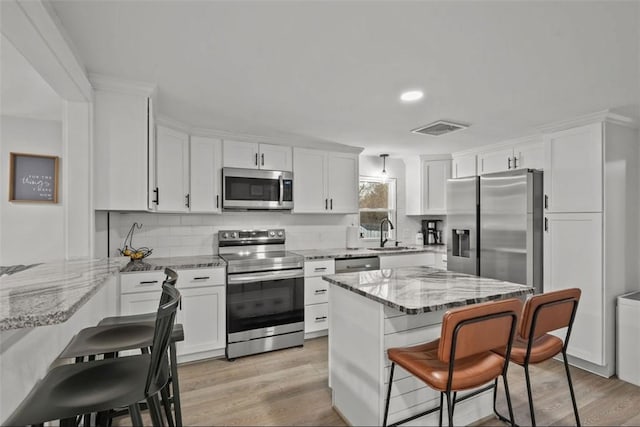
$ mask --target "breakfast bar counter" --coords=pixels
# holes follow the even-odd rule
[[[430,341],[439,338],[443,313],[451,308],[488,301],[512,298],[524,298],[533,292],[533,288],[518,284],[426,267],[401,268],[322,276],[329,284],[329,384],[332,389],[333,406],[350,425],[382,425],[385,399],[390,367],[386,354],[387,348],[408,346]],[[394,376],[388,422],[392,423],[435,406],[439,403],[439,393],[398,367]],[[456,406],[455,424],[468,424],[492,414],[492,392],[484,392]],[[416,420],[422,425],[437,424],[439,414],[435,413]]]

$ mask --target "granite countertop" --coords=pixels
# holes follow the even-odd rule
[[[493,300],[507,299],[533,293],[533,287],[482,277],[427,267],[407,267],[405,268],[389,269],[322,276],[326,281],[408,314],[416,314],[435,311]]]
[[[72,260],[46,263],[0,278],[0,330],[5,330],[25,328],[62,323],[68,319],[87,301],[99,290],[109,277],[117,273],[123,265],[123,260],[119,258],[92,260]]]
[[[120,271],[124,273],[150,271],[163,270],[164,268],[183,269],[209,268],[222,267],[226,266],[226,262],[217,255],[201,255],[198,256],[164,257],[152,258],[148,258],[141,260],[131,261]]]
[[[446,245],[427,245],[421,246],[411,245],[407,245],[408,249],[394,250],[392,245],[386,250],[373,250],[370,248],[363,248],[351,249],[343,248],[321,249],[297,250],[292,251],[298,254],[304,256],[306,260],[330,259],[335,258],[348,258],[370,256],[376,256],[403,255],[417,253],[425,253],[446,254]]]

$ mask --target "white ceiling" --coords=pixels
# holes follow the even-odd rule
[[[324,140],[365,147],[367,153],[439,153],[455,151],[534,133],[537,126],[617,106],[636,112],[640,103],[640,2],[587,1],[583,2],[393,1],[101,1],[55,1],[54,8],[89,72],[158,84],[160,113],[193,126],[265,136]],[[409,130],[441,118],[471,123],[471,128],[440,138],[411,134]],[[427,94],[419,104],[401,104],[398,99],[401,90],[421,87]]]
[[[5,36],[0,35],[0,114],[9,116],[30,118],[34,119],[62,121],[62,99],[45,81],[33,67]]]

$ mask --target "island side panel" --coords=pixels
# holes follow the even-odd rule
[[[331,321],[329,325],[330,346],[329,344],[330,383],[332,390],[333,405],[350,425],[380,425],[380,402],[383,398],[381,392],[383,365],[382,353],[383,347],[383,305],[335,285],[331,285],[330,294]]]
[[[384,361],[384,387],[385,393],[387,389],[391,362],[388,360],[386,350],[393,347],[404,347],[416,345],[432,341],[440,337],[442,318],[446,310],[425,313],[414,315],[407,315],[395,309],[384,306],[384,347],[382,356]],[[420,380],[396,365],[392,390],[388,423],[390,424],[439,405],[439,392],[432,389]],[[454,421],[455,425],[467,425],[492,414],[492,392],[488,391],[468,400],[456,406]],[[438,412],[417,419],[404,425],[438,425]],[[382,424],[385,394],[383,394],[381,405],[380,425]],[[446,403],[443,418],[446,420]]]

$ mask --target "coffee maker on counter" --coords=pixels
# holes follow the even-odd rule
[[[439,245],[443,244],[442,237],[442,230],[439,224],[443,221],[439,220],[422,220],[422,231],[424,235],[424,245]]]

